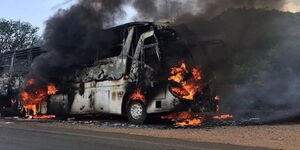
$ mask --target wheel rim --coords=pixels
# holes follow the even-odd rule
[[[140,119],[142,117],[143,113],[143,108],[141,104],[140,103],[136,103],[132,105],[130,109],[131,115],[133,119]]]

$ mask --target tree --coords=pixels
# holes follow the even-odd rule
[[[8,20],[4,19],[0,19],[0,50],[1,52],[18,50],[30,47],[36,46],[40,38],[37,32],[38,32],[38,28],[33,26],[29,23],[18,21]]]

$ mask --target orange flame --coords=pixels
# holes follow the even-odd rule
[[[35,119],[52,119],[57,117],[54,115],[36,115],[32,117]]]
[[[224,115],[210,116],[203,114],[199,113],[195,113],[187,111],[182,112],[174,113],[168,115],[162,116],[161,115],[161,119],[166,119],[171,121],[174,122],[175,126],[180,127],[195,127],[200,126],[202,125],[204,121],[214,119],[219,120],[228,119],[232,119],[233,117],[233,115],[227,114]]]
[[[184,99],[192,100],[194,99],[194,95],[199,91],[200,91],[200,87],[193,84],[191,84],[183,83],[182,85],[184,90],[188,92],[188,95],[183,96]]]
[[[192,71],[193,76],[195,80],[201,80],[202,78],[202,76],[200,70],[199,70],[195,68],[193,68]]]
[[[137,89],[130,98],[132,100],[139,100],[143,102],[143,103],[147,103],[146,102],[145,96],[141,93],[141,89]]]
[[[35,79],[34,78],[30,78],[28,81],[27,79],[26,86],[30,86],[34,84],[35,83]]]
[[[52,95],[56,94],[58,90],[57,89],[54,84],[49,84],[47,87],[48,90],[47,91],[48,95]]]
[[[171,76],[167,79],[171,81],[172,80],[178,83],[182,82],[184,77],[184,75],[187,71],[187,68],[185,63],[182,63],[179,67],[175,67],[171,68],[171,72],[172,76]]]
[[[31,115],[36,116],[37,114],[37,110],[38,112],[37,106],[46,100],[47,96],[56,94],[58,90],[57,89],[54,84],[48,84],[46,88],[33,88],[28,91],[23,91],[20,96],[21,96],[23,106],[28,116],[30,111],[32,111],[33,114]],[[34,84],[35,80],[34,78],[28,80],[26,85],[28,86],[32,86]]]
[[[36,105],[27,105],[23,106],[27,113],[26,117],[27,115],[28,117],[28,112],[31,110],[32,111],[32,115],[36,115],[37,114],[37,110]]]
[[[180,84],[182,86],[180,87],[173,87],[171,88],[172,92],[173,92],[184,99],[191,100],[195,99],[194,98],[194,95],[200,91],[201,89],[201,87],[197,85],[196,86],[196,82],[201,80],[202,78],[200,70],[199,70],[195,68],[191,70],[191,74],[194,77],[187,80],[185,80],[185,76],[189,74],[190,72],[189,72],[185,63],[182,63],[179,67],[175,67],[171,68],[171,75],[168,79],[169,81],[173,81]]]
[[[181,122],[177,122],[176,125],[182,127],[191,127],[200,126],[204,120],[203,118],[196,118],[192,119],[188,119]]]
[[[21,94],[23,105],[34,105],[40,103],[44,100],[47,95],[43,90],[37,90],[33,92],[27,92],[25,91],[21,93]]]
[[[162,119],[167,119],[172,121],[176,123],[174,124],[179,127],[193,127],[200,126],[204,121],[205,120],[204,117],[200,116],[198,116],[192,113],[193,112],[183,111],[185,112],[181,112],[168,115],[164,116],[161,116]]]

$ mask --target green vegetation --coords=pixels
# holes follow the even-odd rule
[[[0,51],[9,51],[18,50],[30,47],[36,46],[39,42],[40,38],[38,34],[38,28],[33,26],[30,24],[25,22],[17,21],[10,20],[0,19]]]

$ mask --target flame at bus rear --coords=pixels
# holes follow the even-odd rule
[[[56,94],[58,91],[55,85],[53,84],[49,84],[45,87],[34,86],[35,82],[35,79],[31,78],[32,79],[27,80],[26,85],[26,90],[25,90],[20,94],[23,106],[26,112],[26,116],[27,116],[33,115],[33,119],[38,113],[38,109],[39,110],[42,103],[46,102],[48,96]],[[43,116],[39,116],[35,118],[43,118]],[[45,117],[45,118],[49,118],[49,117]],[[51,119],[53,116],[50,117]]]

